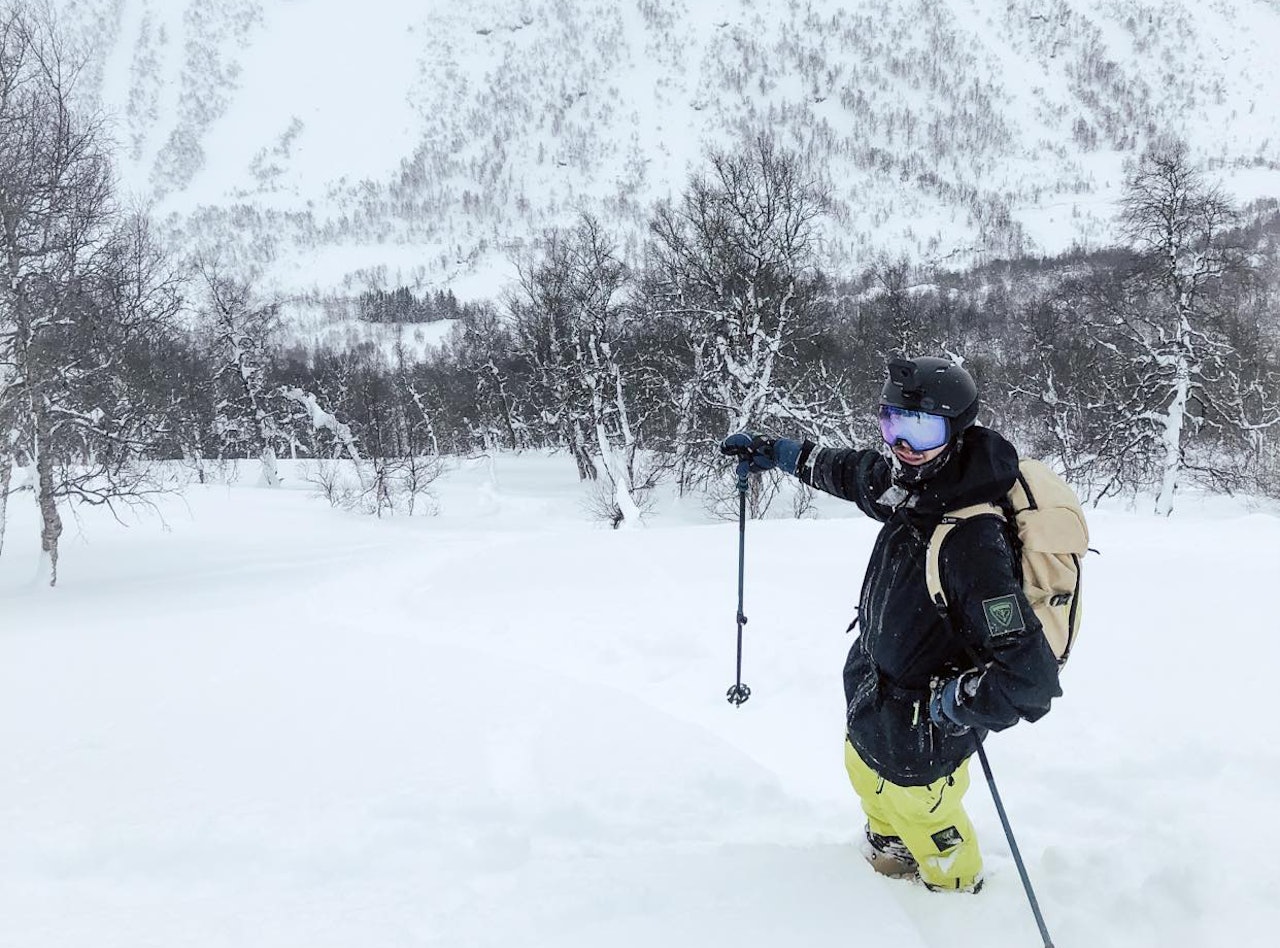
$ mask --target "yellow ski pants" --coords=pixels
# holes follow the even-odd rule
[[[962,805],[962,799],[969,786],[968,759],[949,776],[926,786],[900,786],[887,781],[868,766],[846,739],[845,746],[845,764],[853,787],[859,797],[872,833],[899,837],[916,859],[922,880],[934,887],[950,889],[971,889],[981,876],[982,860],[973,826]]]

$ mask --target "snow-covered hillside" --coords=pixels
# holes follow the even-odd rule
[[[841,766],[843,634],[876,526],[832,500],[819,520],[769,520],[749,525],[744,676],[755,694],[738,710],[723,700],[734,673],[737,525],[710,522],[698,504],[661,503],[648,529],[611,532],[587,521],[565,456],[462,461],[441,484],[440,516],[378,521],[335,512],[303,490],[257,490],[249,473],[230,486],[200,487],[127,528],[90,509],[64,543],[61,585],[35,589],[19,543],[0,562],[0,945],[28,948],[348,948],[352,946],[702,948],[708,945],[1026,948],[1040,941],[981,777],[967,797],[988,858],[988,886],[978,897],[940,895],[873,875],[856,851],[862,820]],[[990,738],[989,754],[1055,942],[1063,948],[1264,948],[1275,943],[1280,876],[1267,836],[1280,763],[1272,733],[1280,642],[1258,597],[1280,570],[1280,518],[1227,500],[1185,501],[1174,519],[1094,510],[1084,632],[1051,715]],[[9,537],[34,534],[34,514],[25,503],[10,512]]]
[[[1185,135],[1239,198],[1280,193],[1277,168],[1280,10],[1272,0],[870,0],[853,5],[837,0],[625,0],[480,0],[428,5],[405,0],[130,0],[59,0],[65,29],[90,52],[92,68],[86,79],[113,118],[123,181],[133,193],[151,198],[177,238],[212,245],[261,267],[283,291],[358,290],[371,283],[451,285],[464,297],[494,296],[512,250],[581,207],[600,214],[634,245],[652,201],[678,192],[709,146],[725,147],[766,129],[808,156],[833,184],[838,206],[826,247],[838,267],[852,269],[874,250],[904,250],[916,258],[964,261],[981,251],[1052,250],[1104,240],[1123,161],[1159,132]]]

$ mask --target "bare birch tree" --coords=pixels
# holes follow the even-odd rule
[[[1132,388],[1145,409],[1132,416],[1136,430],[1148,432],[1158,445],[1158,482],[1155,513],[1168,516],[1184,469],[1187,434],[1205,413],[1203,407],[1229,353],[1216,322],[1212,294],[1227,273],[1243,265],[1243,257],[1227,238],[1238,219],[1231,203],[1218,188],[1208,185],[1191,161],[1186,144],[1176,141],[1158,144],[1143,154],[1129,175],[1121,205],[1121,230],[1145,261],[1138,277],[1150,294],[1135,295],[1111,314],[1111,339],[1102,339],[1103,345],[1123,345],[1132,366]]]
[[[615,526],[638,523],[640,511],[636,501],[636,455],[639,446],[628,401],[628,384],[622,358],[627,316],[624,297],[630,276],[597,220],[584,214],[572,229],[547,233],[539,259],[521,265],[520,295],[511,304],[521,351],[537,374],[544,417],[559,429],[575,458],[582,480],[596,480],[602,467],[609,490],[608,513]]]
[[[800,312],[811,303],[818,221],[826,207],[824,190],[796,155],[776,146],[768,136],[760,136],[740,151],[713,153],[708,174],[694,176],[678,204],[659,207],[651,226],[650,265],[665,294],[664,311],[677,317],[683,346],[689,352],[698,389],[680,392],[684,442],[676,449],[685,455],[695,451],[710,458],[709,446],[729,432],[755,427],[769,420],[791,417],[786,389],[780,383],[779,368],[793,340]],[[695,400],[708,406],[718,421],[717,430],[703,430]]]
[[[6,5],[0,9],[0,269],[0,415],[7,427],[0,441],[5,493],[14,463],[24,466],[40,512],[42,573],[56,584],[61,531],[60,497],[105,504],[130,493],[125,466],[136,457],[146,419],[129,394],[128,354],[138,334],[172,314],[174,296],[164,290],[163,262],[140,217],[121,214],[115,204],[104,136],[97,115],[76,108],[75,95],[79,64],[66,56],[48,14]]]
[[[278,308],[276,303],[258,300],[248,282],[223,272],[216,262],[198,261],[195,268],[205,287],[207,326],[216,360],[215,379],[221,388],[217,416],[224,448],[233,452],[243,451],[257,456],[260,463],[260,484],[273,488],[280,484],[277,448],[289,442],[287,421],[293,410],[271,384],[268,374],[271,357],[271,340],[278,327]]]

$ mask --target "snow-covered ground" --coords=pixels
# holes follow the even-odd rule
[[[645,530],[608,532],[585,516],[567,457],[523,457],[464,463],[439,489],[440,516],[380,521],[332,510],[303,487],[270,493],[247,475],[231,486],[197,487],[123,528],[96,510],[68,526],[58,589],[32,588],[34,514],[16,498],[0,572],[0,936],[4,948],[391,948],[395,946],[931,946],[1017,948],[1041,943],[981,775],[968,798],[988,856],[988,885],[980,897],[942,896],[873,875],[856,852],[862,820],[841,766],[844,633],[876,526],[829,502],[818,519],[761,521],[748,527],[745,673],[754,697],[737,710],[723,700],[734,674],[737,525],[709,520],[698,503],[663,502]],[[1231,501],[1185,504],[1170,521],[1116,509],[1093,512],[1085,629],[1053,714],[990,739],[989,753],[1056,946],[1272,946],[1280,925],[1272,820],[1280,778],[1276,707],[1280,638],[1268,596],[1280,573],[1280,516]]]

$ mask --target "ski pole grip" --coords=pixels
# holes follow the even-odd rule
[[[736,469],[737,483],[737,490],[741,493],[746,494],[749,484],[750,464],[749,460],[743,459],[738,464]]]

